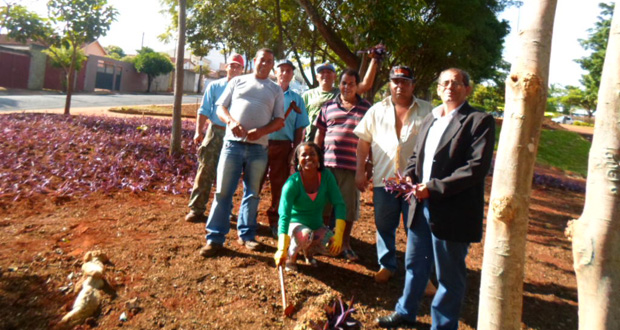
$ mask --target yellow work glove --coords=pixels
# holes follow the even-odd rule
[[[336,225],[334,231],[335,235],[334,233],[333,241],[330,247],[330,252],[335,256],[341,253],[341,249],[342,251],[343,236],[346,223],[345,220],[341,219],[337,219],[336,221]]]
[[[278,243],[278,249],[275,254],[274,257],[276,268],[281,265],[286,261],[287,257],[287,252],[289,245],[290,241],[290,237],[286,234],[282,233],[283,234],[279,234]]]

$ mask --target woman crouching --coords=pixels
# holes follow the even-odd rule
[[[303,142],[296,147],[293,161],[296,172],[288,178],[283,188],[279,208],[278,243],[278,249],[274,256],[276,267],[280,266],[285,262],[286,269],[290,271],[296,270],[296,261],[299,251],[303,253],[307,263],[313,266],[318,265],[313,256],[317,253],[336,255],[340,254],[342,247],[342,240],[345,223],[344,219],[346,214],[345,204],[333,174],[329,171],[324,171],[324,163],[322,150],[313,142]],[[334,206],[336,220],[335,235],[328,227],[323,224],[323,210],[328,201]]]

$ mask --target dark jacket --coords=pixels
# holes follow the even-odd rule
[[[482,226],[484,214],[484,196],[485,178],[489,171],[493,155],[495,139],[495,121],[491,115],[478,111],[465,102],[451,120],[439,142],[434,158],[430,179],[427,185],[430,195],[429,199],[430,225],[432,231],[435,236],[441,239],[460,242],[479,242],[482,237]],[[431,113],[426,117],[421,125],[420,130],[413,154],[409,161],[405,174],[411,177],[413,183],[421,183],[424,157],[424,148],[428,131],[435,119]],[[407,227],[411,227],[418,201],[413,200],[408,215]]]

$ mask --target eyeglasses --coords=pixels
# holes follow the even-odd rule
[[[439,82],[438,85],[444,88],[448,88],[451,84],[454,87],[458,88],[466,86],[461,82],[457,81],[441,81],[443,82]]]

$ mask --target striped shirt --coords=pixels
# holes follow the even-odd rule
[[[356,171],[356,151],[359,138],[353,131],[371,106],[369,102],[363,99],[358,95],[358,102],[351,110],[347,111],[342,105],[340,94],[332,100],[326,102],[321,109],[319,116],[315,120],[314,124],[318,129],[325,130],[324,151],[324,159],[326,167],[337,168]]]

